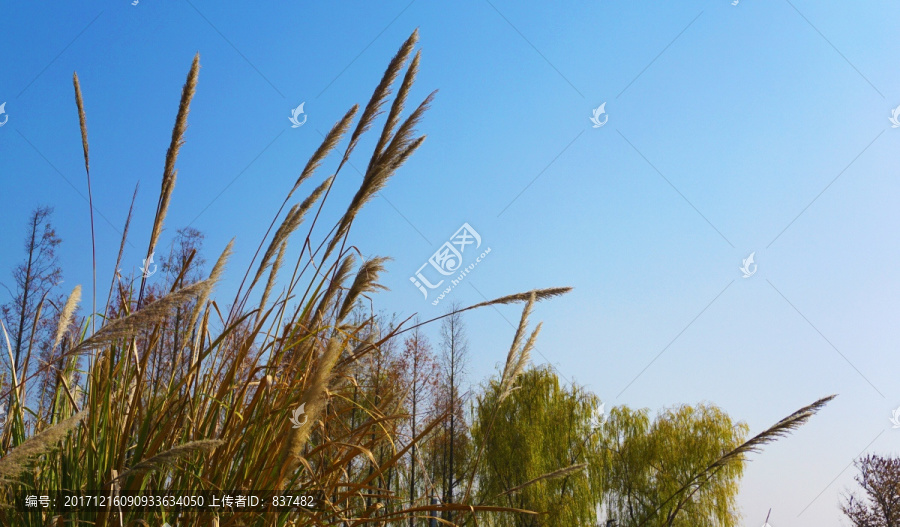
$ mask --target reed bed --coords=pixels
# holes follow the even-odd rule
[[[361,302],[379,289],[385,258],[359,261],[347,238],[360,211],[426,139],[416,131],[435,93],[404,114],[420,62],[414,32],[396,53],[360,116],[355,105],[332,127],[284,197],[230,304],[221,304],[214,296],[214,287],[225,275],[233,244],[223,248],[207,277],[191,278],[193,253],[172,270],[163,290],[144,278],[112,277],[107,307],[86,317],[75,316],[82,289],[76,286],[61,310],[51,360],[32,368],[14,368],[2,395],[10,407],[0,435],[0,499],[0,524],[21,526],[56,525],[208,525],[351,526],[407,522],[408,517],[436,514],[445,506],[478,514],[503,508],[462,504],[445,505],[406,502],[398,496],[395,470],[415,443],[423,440],[445,416],[436,416],[411,439],[400,436],[400,424],[406,417],[403,391],[388,391],[375,398],[359,398],[355,371],[413,326],[406,321],[388,325]],[[114,507],[63,514],[38,510],[24,512],[11,504],[21,494],[62,490],[119,493],[149,491],[184,494],[243,490],[315,491],[321,498],[317,506],[286,512],[245,513],[156,510],[127,512]],[[156,252],[176,185],[176,168],[200,74],[198,54],[185,81],[160,184],[159,195],[146,255]],[[335,181],[361,141],[381,120],[381,129],[358,190],[327,236],[318,240],[312,235]],[[526,319],[534,303],[567,292],[567,287],[518,293],[466,308],[527,302],[504,373],[504,386],[509,389],[523,366],[537,333],[527,336]],[[74,80],[86,169],[89,178],[87,118],[77,75]],[[50,394],[36,402],[27,389],[40,378],[50,379]],[[333,174],[321,177],[322,162],[337,154],[340,160]],[[116,266],[121,261],[132,214],[129,210]],[[306,421],[294,427],[291,419],[302,404]],[[301,243],[295,261],[286,259],[287,247]],[[297,201],[294,195],[311,186],[304,199]]]

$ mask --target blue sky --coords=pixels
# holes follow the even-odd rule
[[[164,240],[188,223],[205,232],[208,260],[236,236],[236,253],[221,292],[228,299],[273,213],[326,130],[354,103],[365,103],[397,46],[418,26],[423,60],[412,100],[440,90],[423,126],[427,142],[356,221],[351,239],[364,254],[392,256],[378,302],[387,311],[431,317],[444,309],[425,300],[407,279],[466,221],[492,251],[447,299],[470,303],[536,287],[571,285],[574,291],[535,310],[544,325],[535,361],[553,363],[563,377],[589,387],[608,403],[657,409],[680,403],[713,402],[757,431],[822,395],[841,395],[795,435],[768,448],[747,469],[740,497],[747,526],[761,525],[770,507],[773,527],[841,525],[837,496],[851,484],[853,459],[865,451],[899,453],[900,435],[887,418],[900,403],[897,319],[900,313],[897,155],[900,133],[888,120],[900,97],[896,27],[900,6],[886,0],[825,5],[809,1],[545,2],[478,1],[442,6],[424,1],[263,4],[110,1],[4,5],[0,48],[0,98],[9,120],[0,130],[0,155],[3,159],[0,274],[5,282],[19,258],[25,218],[37,204],[54,205],[67,287],[90,284],[90,221],[70,74],[79,71],[88,116],[101,287],[111,272],[134,184],[141,182],[125,268],[141,266],[181,86],[194,53],[200,51],[202,67]],[[469,314],[472,381],[489,375],[508,349],[519,308]],[[339,215],[360,181],[352,169],[341,173],[328,212]],[[308,122],[290,129],[290,110],[304,101]],[[608,123],[592,129],[591,111],[605,101]],[[745,280],[738,267],[754,251],[758,272]],[[360,167],[373,143],[363,143],[354,162]]]

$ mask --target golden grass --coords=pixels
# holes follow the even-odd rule
[[[358,264],[355,247],[345,247],[355,216],[425,140],[415,132],[435,94],[428,95],[406,118],[402,115],[420,64],[414,32],[392,59],[357,122],[333,174],[321,180],[302,202],[289,206],[295,192],[314,175],[350,131],[358,109],[356,105],[333,126],[288,191],[248,267],[235,300],[224,314],[213,294],[214,285],[223,279],[233,242],[223,249],[207,278],[193,281],[186,278],[192,254],[166,283],[149,284],[146,277],[113,277],[107,306],[89,320],[101,322],[96,330],[70,330],[81,291],[75,288],[62,309],[52,348],[60,348],[62,357],[19,378],[13,371],[12,388],[1,396],[12,400],[0,450],[0,478],[8,480],[0,486],[0,503],[25,490],[198,492],[248,489],[320,492],[324,502],[316,509],[245,514],[181,511],[178,525],[270,525],[303,526],[385,524],[444,507],[405,502],[387,483],[387,475],[400,469],[412,446],[427,437],[447,416],[436,416],[408,441],[398,435],[399,425],[407,417],[402,390],[356,399],[357,376],[371,358],[413,326],[386,326],[373,312],[363,313],[360,301],[385,288],[378,283],[388,258],[375,257]],[[391,105],[359,188],[328,235],[314,243],[313,232],[334,182],[362,137],[375,123],[387,103]],[[195,95],[200,65],[196,55],[184,84],[165,162],[146,257],[156,250],[174,190],[177,158],[184,143],[191,100]],[[510,295],[469,308],[528,301],[503,377],[512,383],[526,363],[538,331],[524,338],[533,303],[565,293],[566,287]],[[127,512],[110,507],[98,512],[73,512],[56,519],[58,525],[155,525],[176,520],[173,511]],[[289,259],[289,240],[318,203],[289,278],[277,277]],[[44,526],[49,519],[41,514],[0,507],[2,525]],[[56,379],[55,392],[36,406],[25,397],[28,385],[40,374]],[[89,167],[86,118],[77,74],[74,81],[86,171]],[[244,307],[267,269],[270,275],[252,310]],[[288,420],[297,406],[305,405],[307,421],[296,429]],[[115,266],[121,263],[133,211],[132,199]],[[445,507],[480,512],[509,509],[461,503]],[[390,89],[406,67],[394,100]]]

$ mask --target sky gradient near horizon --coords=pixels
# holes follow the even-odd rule
[[[392,256],[376,305],[388,312],[432,318],[454,300],[466,304],[537,287],[574,286],[573,293],[539,305],[534,318],[545,322],[534,361],[551,363],[565,380],[587,386],[607,404],[657,408],[711,401],[758,432],[805,404],[835,392],[840,396],[803,428],[754,457],[745,473],[739,498],[746,526],[760,527],[771,507],[771,527],[843,526],[838,495],[852,485],[852,461],[864,452],[900,454],[900,430],[890,427],[891,410],[900,406],[900,331],[898,152],[900,133],[888,119],[900,102],[899,4],[885,0],[827,5],[806,0],[645,2],[520,2],[481,0],[450,6],[414,0],[277,5],[193,1],[120,1],[6,4],[0,43],[0,98],[9,120],[0,129],[2,191],[0,282],[7,284],[20,257],[26,217],[38,205],[54,206],[66,290],[82,283],[90,306],[91,256],[87,195],[71,75],[78,71],[87,111],[98,250],[98,291],[106,291],[133,188],[140,183],[123,272],[138,271],[146,246],[180,90],[194,53],[201,54],[201,69],[162,243],[187,224],[204,231],[206,260],[213,260],[233,236],[236,250],[219,293],[229,300],[276,208],[327,130],[355,103],[365,104],[395,50],[418,27],[423,60],[410,104],[440,89],[420,129],[429,138],[359,217],[350,238],[363,254]],[[436,307],[408,279],[465,222],[477,231],[490,254]],[[508,351],[520,306],[466,313],[471,351],[470,380],[481,383]],[[325,214],[337,218],[361,180],[353,166],[339,177]],[[287,118],[302,101],[308,121],[294,129]],[[758,272],[745,279],[738,268],[754,252]],[[372,137],[363,142],[351,162],[362,170]],[[609,121],[594,129],[590,117],[603,102]],[[309,188],[336,167],[332,157]]]

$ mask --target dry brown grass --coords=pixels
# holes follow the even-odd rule
[[[358,317],[360,302],[382,288],[378,280],[385,270],[386,258],[373,258],[359,264],[346,240],[356,215],[425,140],[415,132],[435,94],[428,95],[406,118],[402,115],[419,67],[419,53],[410,60],[418,36],[414,32],[394,56],[352,132],[336,169],[278,221],[296,191],[313,178],[351,128],[358,108],[354,107],[332,127],[285,197],[266,234],[244,276],[253,280],[240,286],[233,304],[223,313],[213,295],[213,286],[223,278],[232,243],[225,247],[208,277],[191,283],[185,279],[190,258],[163,289],[148,287],[146,278],[114,277],[110,300],[96,331],[76,332],[68,330],[81,292],[76,288],[65,305],[54,345],[64,350],[63,359],[36,369],[25,379],[13,378],[12,406],[2,432],[9,446],[0,458],[0,477],[17,481],[0,487],[0,500],[27,489],[188,492],[252,489],[319,492],[324,500],[316,509],[237,515],[181,511],[179,525],[332,525],[387,524],[437,508],[404,502],[386,482],[386,475],[399,468],[413,444],[427,436],[446,416],[437,416],[410,440],[400,439],[397,423],[406,418],[401,391],[359,401],[349,395],[360,386],[352,379],[363,362],[408,329],[404,324],[385,328],[373,313]],[[387,103],[391,104],[360,187],[326,238],[313,241],[313,231],[334,182],[362,137],[373,126]],[[199,75],[199,54],[187,74],[167,154],[146,256],[157,248],[174,190],[179,156]],[[538,330],[525,339],[528,315],[534,303],[569,291],[560,287],[511,295],[465,309],[528,301],[503,377],[512,383],[526,363]],[[66,513],[64,521],[105,526],[173,521],[173,511],[123,512],[109,507],[101,512]],[[58,380],[55,393],[42,408],[31,408],[23,394],[35,376],[49,373]],[[284,281],[277,276],[287,262],[291,239],[317,203],[290,276]],[[40,514],[0,508],[0,524],[43,526],[48,519]],[[86,170],[89,166],[85,111],[77,75],[74,79]],[[289,422],[293,409],[305,404],[307,421],[296,429]],[[445,506],[472,512],[503,509],[462,504]],[[129,209],[118,257],[121,261],[132,213]],[[270,274],[261,293],[254,290],[267,270]],[[391,86],[403,74],[396,96],[391,101]],[[252,310],[244,307],[255,293],[260,295]]]

